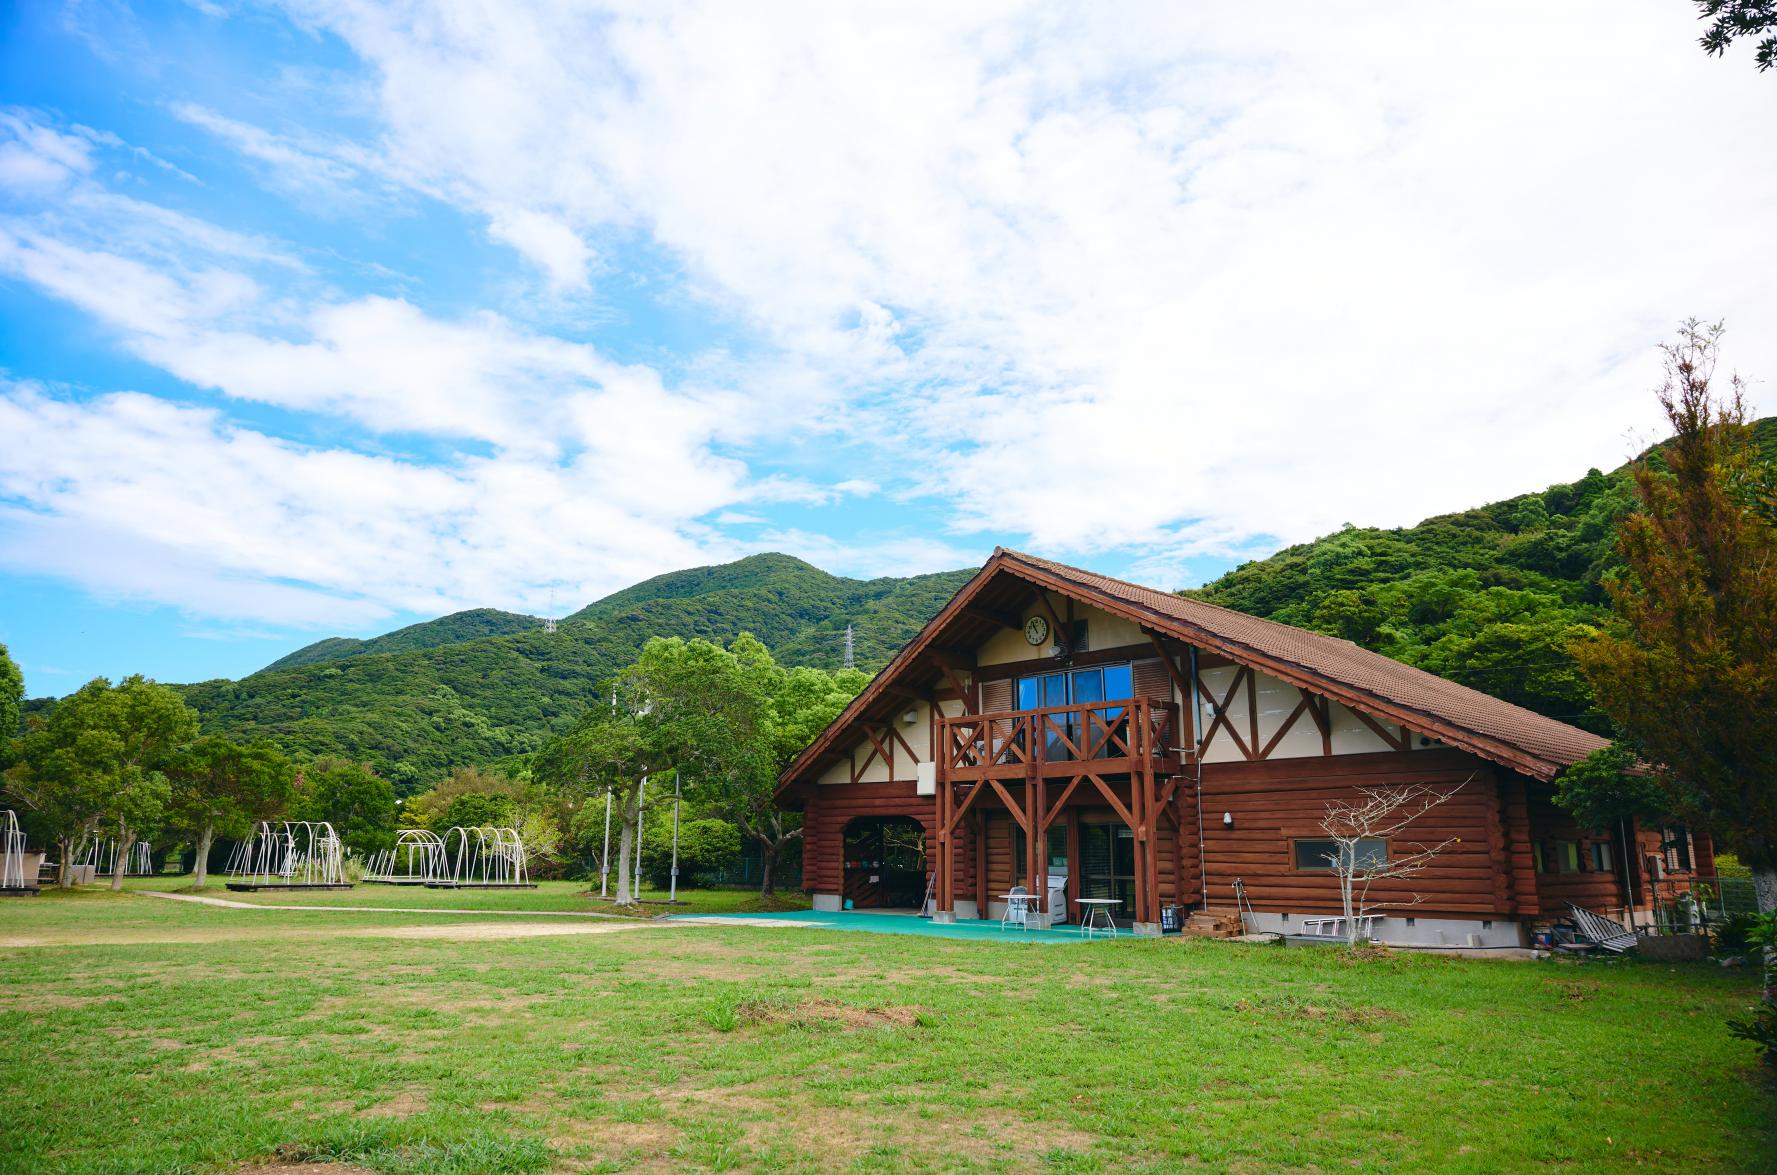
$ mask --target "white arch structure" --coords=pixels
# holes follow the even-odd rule
[[[113,873],[119,845],[116,840],[93,837],[88,835],[75,851],[75,865],[93,867],[95,876],[108,876]],[[124,876],[147,876],[153,874],[151,845],[143,840],[137,840],[132,846],[125,863]]]
[[[14,810],[4,810],[0,815],[0,853],[0,891],[34,891],[38,885],[35,872],[27,879],[25,869],[25,836],[19,825]]]
[[[432,887],[453,888],[536,888],[528,878],[526,850],[518,833],[512,827],[472,827],[458,826],[449,830],[444,837],[446,872],[440,879],[429,883]]]
[[[422,829],[400,830],[394,847],[372,855],[367,862],[362,879],[368,883],[399,885],[423,885],[446,879],[448,872],[444,841],[436,833]]]
[[[255,836],[237,843],[228,862],[229,888],[247,890],[266,888],[350,888],[344,877],[342,845],[330,822],[283,821],[261,823]]]

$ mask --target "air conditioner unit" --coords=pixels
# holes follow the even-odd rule
[[[916,764],[916,794],[922,796],[935,796],[936,790],[936,762],[923,762]]]

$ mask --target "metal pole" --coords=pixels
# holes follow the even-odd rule
[[[641,780],[638,791],[638,807],[633,870],[634,875],[632,888],[634,900],[639,900],[641,876],[642,836],[645,811],[645,791],[648,777],[644,775]]]
[[[678,875],[677,855],[679,831],[681,787],[677,773],[675,771],[675,789],[672,843],[672,856],[670,876],[669,902],[676,902],[676,886]]]
[[[601,863],[601,898],[607,897],[610,868],[610,839],[612,808],[612,793],[608,788],[605,818],[604,837],[604,845]]]

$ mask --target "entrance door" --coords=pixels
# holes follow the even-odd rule
[[[1119,821],[1104,823],[1082,823],[1080,830],[1081,874],[1080,897],[1117,899],[1121,904],[1112,910],[1115,920],[1126,922],[1134,918],[1135,873],[1134,834],[1128,826]]]
[[[904,817],[854,819],[844,830],[843,895],[856,908],[917,908],[923,903],[927,877],[923,827],[915,820]]]

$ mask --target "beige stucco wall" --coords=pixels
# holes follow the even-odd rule
[[[1087,646],[1093,651],[1146,643],[1146,639],[1139,626],[1127,620],[1076,602],[1074,606],[1074,618],[1087,620]],[[977,649],[977,663],[983,665],[1005,664],[1046,657],[1054,641],[1054,632],[1039,646],[1029,645],[1022,631],[999,629]],[[1068,605],[1066,599],[1049,593],[1049,602],[1055,614],[1066,620]],[[1023,619],[1036,615],[1048,616],[1039,605],[1033,604],[1023,612]]]
[[[1256,673],[1254,687],[1259,719],[1259,748],[1266,746],[1301,700],[1297,688],[1263,673]],[[1330,706],[1332,752],[1336,755],[1383,752],[1394,749],[1348,708],[1335,702]],[[1307,714],[1302,715],[1272,751],[1271,758],[1320,756],[1323,746],[1318,728]],[[1221,729],[1202,755],[1205,763],[1238,761],[1244,758],[1237,744]],[[1205,687],[1218,699],[1224,697],[1238,671],[1236,666],[1222,666],[1199,671]],[[1244,740],[1249,737],[1248,691],[1243,687],[1234,694],[1227,707],[1227,717]],[[1214,718],[1208,702],[1199,702],[1199,732],[1206,731]],[[1413,738],[1413,747],[1422,750],[1420,738]],[[1398,725],[1383,723],[1386,728],[1399,731]]]

